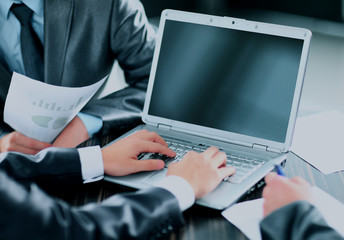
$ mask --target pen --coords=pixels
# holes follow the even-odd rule
[[[285,175],[280,165],[275,165],[275,170],[277,174],[281,176],[285,176]]]

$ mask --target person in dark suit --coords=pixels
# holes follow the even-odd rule
[[[235,169],[231,167],[225,167],[226,161],[226,154],[213,147],[200,154],[190,151],[180,162],[169,165],[167,176],[158,186],[132,193],[115,195],[98,204],[89,204],[79,208],[74,208],[60,200],[54,199],[47,195],[41,188],[61,187],[72,184],[80,184],[101,178],[103,173],[119,176],[136,172],[165,167],[162,160],[137,160],[137,156],[142,152],[157,152],[173,157],[176,153],[169,149],[163,139],[155,133],[143,130],[102,149],[98,147],[91,147],[82,149],[68,148],[50,148],[43,150],[36,155],[27,155],[15,152],[0,153],[0,240],[15,239],[84,239],[152,239],[161,237],[177,229],[183,225],[182,211],[191,206],[196,198],[200,198],[211,191],[226,177],[234,173]],[[86,171],[82,158],[96,158],[100,155],[103,172],[93,177]]]
[[[46,83],[59,86],[74,87],[86,86],[94,83],[109,74],[116,59],[124,72],[128,87],[99,100],[93,100],[86,105],[81,114],[77,115],[55,140],[53,145],[60,147],[74,147],[95,134],[104,135],[123,129],[131,127],[139,123],[144,100],[155,42],[155,32],[153,28],[148,22],[142,4],[137,0],[88,0],[25,0],[21,1],[7,0],[1,0],[0,6],[0,127],[0,152],[9,151],[16,151],[30,154],[34,154],[43,149],[51,146],[51,143],[46,143],[31,139],[13,130],[3,122],[3,113],[4,105],[10,83],[12,72],[15,71],[25,75],[29,75],[29,71],[23,60],[21,37],[22,24],[15,13],[16,6],[12,3],[23,3],[32,13],[31,23],[34,33],[44,47],[41,54],[43,58],[43,62],[37,71],[41,71],[41,75],[29,76]]]
[[[320,213],[312,203],[314,202],[314,196],[312,195],[311,186],[305,180],[300,177],[296,177],[289,179],[278,175],[274,173],[270,173],[265,178],[266,186],[263,190],[264,203],[263,208],[264,215],[265,217],[260,224],[262,239],[280,240],[299,239],[307,240],[316,239],[344,239],[340,234],[330,227],[328,225],[322,217]]]

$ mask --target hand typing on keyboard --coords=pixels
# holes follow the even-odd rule
[[[230,153],[226,153],[227,159],[226,165],[235,167],[236,171],[235,174],[225,178],[224,181],[235,183],[239,183],[243,181],[247,178],[260,167],[266,162],[263,160],[251,157],[245,156],[232,152]],[[194,151],[200,153],[204,152],[208,148],[203,144],[196,144],[182,141],[178,139],[167,139],[166,142],[170,149],[176,152],[176,156],[172,157],[159,153],[143,153],[139,155],[138,159],[159,159],[165,162],[165,168],[167,168],[171,163],[179,161],[184,157],[186,153],[190,151]]]
[[[166,169],[169,165],[171,163],[179,160],[177,156],[176,158],[177,154],[175,157],[171,157],[160,153],[141,153],[138,157],[139,160],[157,159],[164,161],[165,165],[165,167]]]
[[[173,175],[178,176],[186,180],[190,185],[194,191],[196,198],[200,198],[215,189],[220,182],[225,178],[235,173],[235,167],[226,166],[227,158],[226,154],[215,147],[205,148],[205,146],[200,145],[195,148],[190,148],[190,146],[185,146],[186,152],[181,151],[184,145],[182,144],[173,150],[173,146],[168,147],[169,143],[165,142],[158,134],[145,130],[141,130],[127,137],[117,141],[110,145],[102,149],[102,153],[105,173],[114,176],[122,176],[142,171],[149,171],[158,170],[164,168],[165,164],[169,166],[167,171],[167,175]],[[143,161],[138,159],[147,159]],[[154,157],[159,159],[151,159]]]
[[[138,156],[143,152],[156,152],[169,157],[175,157],[176,153],[170,149],[168,147],[165,141],[157,134],[153,132],[149,132],[146,130],[141,130],[106,147],[102,149],[104,168],[105,173],[114,176],[122,176],[138,172],[145,171],[152,171],[156,170],[163,169],[165,165],[164,161],[157,159],[151,159],[144,161],[138,161]]]
[[[174,175],[179,176],[183,178],[189,182],[194,190],[196,198],[200,198],[215,189],[220,182],[225,178],[235,173],[235,168],[230,166],[226,166],[227,157],[225,153],[220,151],[215,147],[211,147],[202,153],[198,153],[194,151],[190,151],[185,155],[181,161],[178,161],[169,165],[167,175]]]

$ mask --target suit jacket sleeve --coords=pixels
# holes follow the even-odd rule
[[[335,230],[329,227],[316,208],[307,202],[299,201],[283,207],[275,211],[266,217],[260,224],[262,239],[273,240],[297,240],[301,239],[305,240],[338,239],[344,239]]]
[[[140,123],[141,116],[140,113],[142,112],[153,55],[155,44],[155,32],[153,28],[149,23],[145,14],[142,4],[138,1],[125,1],[119,0],[114,2],[112,14],[110,37],[111,50],[123,70],[128,87],[99,100],[92,100],[82,111],[86,113],[95,115],[101,117],[103,121],[102,135],[108,134],[113,129],[130,128]]]
[[[27,155],[16,152],[8,152],[0,154],[0,169],[6,172],[11,177],[25,185],[35,182],[42,187],[52,188],[53,187],[62,187],[73,184],[82,184],[83,180],[82,178],[80,158],[77,149],[53,148],[49,148],[39,152],[37,155]]]
[[[100,240],[105,239],[130,239],[134,238],[143,239],[160,237],[180,227],[183,223],[182,215],[175,197],[166,190],[159,188],[153,188],[134,193],[123,195],[116,195],[110,198],[98,205],[94,204],[90,204],[80,208],[74,208],[61,201],[52,199],[39,189],[36,184],[31,184],[27,189],[8,177],[4,171],[0,170],[0,210],[1,214],[0,219],[0,239],[4,240],[11,239],[48,239],[52,240],[75,239],[81,239],[85,240],[94,239]]]

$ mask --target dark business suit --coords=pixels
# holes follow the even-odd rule
[[[262,220],[260,225],[261,229],[262,239],[273,240],[322,240],[326,239],[331,240],[343,240],[343,237],[330,227],[329,227],[316,208],[308,202],[302,201],[298,201],[283,207],[275,211]]]
[[[8,153],[0,154],[0,240],[13,239],[56,239],[60,240],[65,239],[129,239],[134,238],[143,239],[159,237],[180,227],[183,223],[182,215],[176,198],[169,192],[161,188],[152,188],[134,193],[113,196],[98,205],[90,204],[80,208],[74,208],[63,202],[52,198],[45,194],[35,183],[49,187],[53,185],[78,184],[82,182],[80,163],[77,150],[73,149],[47,149],[35,156],[29,156],[18,153]]]
[[[117,59],[124,72],[128,88],[112,94],[103,99],[89,102],[82,111],[102,118],[104,124],[101,134],[108,134],[110,129],[114,130],[129,127],[138,123],[140,118],[138,113],[142,110],[147,82],[155,43],[153,31],[147,31],[147,20],[142,6],[138,0],[44,0],[44,82],[55,85],[71,87],[77,87],[89,85],[94,83],[110,73],[115,59]],[[3,107],[8,90],[11,74],[8,70],[7,65],[0,55],[0,110],[3,115]],[[11,129],[3,123],[1,117],[0,128],[0,134]]]

